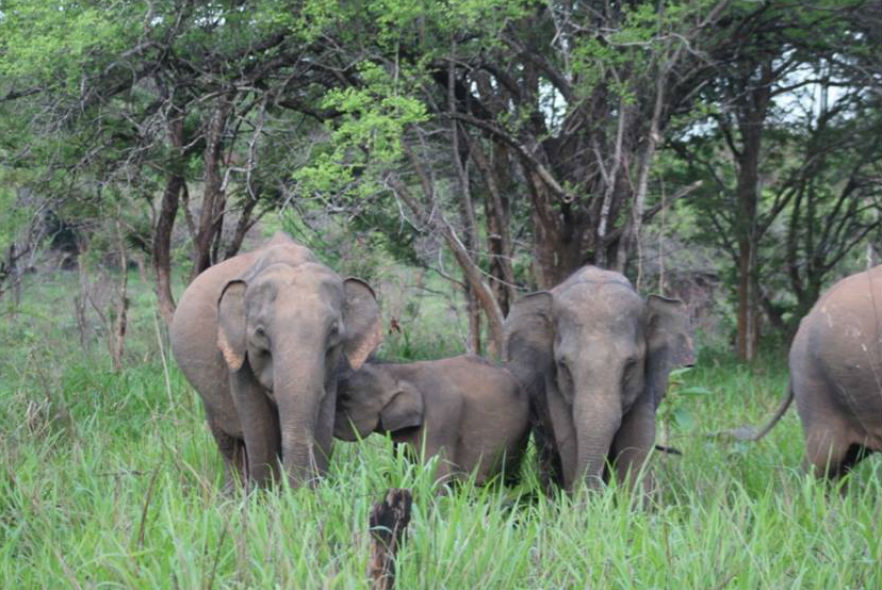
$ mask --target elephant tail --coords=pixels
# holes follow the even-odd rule
[[[655,448],[657,451],[676,456],[682,456],[684,452],[674,447],[657,444],[656,443]]]
[[[787,395],[782,401],[771,420],[758,432],[748,438],[748,440],[757,441],[761,439],[772,430],[784,414],[788,409],[794,398],[792,383],[792,381],[788,382]]]

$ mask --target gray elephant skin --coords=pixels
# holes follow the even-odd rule
[[[431,361],[421,361],[403,364],[367,364],[340,380],[335,436],[350,441],[365,437],[373,432],[390,433],[394,442],[407,444],[426,459],[440,454],[434,477],[439,480],[446,480],[474,472],[476,483],[481,484],[503,471],[509,483],[516,479],[529,434],[529,404],[526,393],[513,375],[506,369],[474,356],[467,355]]]
[[[202,398],[211,431],[224,458],[227,486],[237,477],[260,486],[280,478],[280,462],[293,487],[310,482],[325,471],[330,454],[338,375],[347,363],[358,368],[382,339],[378,306],[373,291],[359,279],[343,279],[316,259],[313,253],[280,232],[260,249],[231,258],[204,271],[186,288],[174,315],[170,333],[174,356],[183,373]]]
[[[790,382],[787,395],[772,420],[754,439],[762,438],[777,422],[795,398],[805,440],[805,464],[817,474],[834,480],[845,474],[859,461],[870,453],[882,451],[882,265],[842,279],[825,292],[801,321],[789,353]]]
[[[571,491],[578,481],[585,480],[590,487],[598,487],[611,476],[606,465],[613,465],[618,478],[624,482],[629,471],[633,481],[649,456],[655,441],[655,414],[665,392],[670,371],[674,366],[694,364],[694,353],[688,314],[682,301],[651,295],[645,301],[622,274],[586,265],[552,290],[531,294],[513,304],[505,323],[506,358],[509,366],[528,390],[536,424],[535,433],[544,478]],[[644,490],[650,490],[652,477],[643,477]]]

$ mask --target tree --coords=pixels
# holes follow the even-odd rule
[[[328,75],[314,72],[303,57],[316,33],[307,22],[319,14],[312,4],[273,2],[206,4],[161,1],[135,6],[94,2],[65,4],[44,0],[36,2],[7,2],[3,6],[0,70],[6,78],[0,93],[5,102],[27,99],[36,104],[26,132],[17,137],[9,151],[19,155],[18,165],[45,170],[38,187],[46,199],[71,201],[61,186],[56,194],[47,194],[45,178],[61,174],[71,182],[89,178],[100,186],[108,177],[124,178],[130,195],[153,211],[150,247],[156,274],[160,312],[168,322],[175,307],[171,291],[171,243],[175,221],[182,207],[192,238],[193,276],[224,257],[235,254],[246,231],[265,208],[257,206],[262,201],[277,201],[288,177],[271,166],[287,167],[272,154],[264,174],[256,174],[262,156],[272,153],[272,146],[263,142],[266,121],[311,92],[311,83]],[[224,248],[224,221],[238,208],[239,218]],[[197,181],[203,186],[200,201],[190,200],[190,186]],[[154,211],[155,186],[162,186],[158,209]],[[298,134],[300,127],[293,123],[289,133]],[[241,204],[230,202],[238,191]]]
[[[771,235],[780,215],[790,207],[799,191],[793,190],[797,176],[803,180],[820,172],[816,165],[798,161],[792,166],[794,155],[781,141],[780,132],[794,124],[790,110],[800,100],[796,93],[824,82],[818,74],[819,64],[835,55],[839,61],[852,52],[860,54],[861,36],[850,38],[852,19],[871,3],[857,1],[816,6],[813,10],[793,11],[784,5],[735,3],[732,17],[720,32],[742,40],[737,44],[719,46],[713,57],[718,74],[702,93],[706,101],[718,105],[701,128],[687,126],[686,133],[670,143],[681,156],[693,164],[691,175],[706,175],[705,192],[696,201],[706,223],[706,235],[732,258],[736,284],[736,351],[739,357],[749,361],[755,357],[760,334],[760,315],[763,306],[771,310],[761,287],[763,276],[771,270],[765,269],[761,246]],[[847,88],[851,83],[846,76],[836,75],[825,83]],[[792,180],[782,177],[781,168],[791,169]],[[814,299],[817,289],[804,296]]]
[[[639,241],[641,225],[658,210],[647,207],[650,169],[670,117],[688,106],[709,69],[704,42],[718,42],[712,33],[728,2],[683,1],[673,5],[536,2],[525,5],[502,1],[427,7],[417,11],[380,4],[355,7],[328,30],[336,48],[325,67],[337,71],[345,90],[327,106],[347,116],[335,118],[334,148],[305,179],[318,180],[308,190],[329,190],[324,180],[335,177],[346,191],[359,182],[372,183],[379,174],[424,228],[440,232],[461,269],[468,296],[482,309],[490,328],[491,344],[500,347],[502,318],[519,282],[551,288],[584,263],[594,262],[624,270]],[[533,262],[531,277],[515,276],[516,236],[522,236]],[[425,113],[417,120],[402,124],[402,105],[411,113]],[[377,155],[378,136],[388,149]]]
[[[778,190],[789,192],[793,195],[787,216],[785,263],[791,291],[797,300],[787,326],[781,322],[779,308],[773,305],[768,294],[763,292],[763,303],[769,317],[790,334],[795,333],[799,320],[808,313],[832,273],[854,249],[882,227],[882,165],[879,158],[882,153],[882,121],[878,107],[861,104],[863,91],[841,94],[832,104],[829,98],[831,87],[820,83],[813,110],[804,114],[806,124],[796,128],[798,145],[804,152],[796,155],[793,169],[786,174]]]

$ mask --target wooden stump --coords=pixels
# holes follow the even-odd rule
[[[396,564],[395,563],[396,553],[403,539],[410,520],[412,497],[411,490],[392,488],[387,491],[384,499],[372,506],[369,519],[371,539],[371,554],[367,573],[373,590],[390,590],[394,588]]]

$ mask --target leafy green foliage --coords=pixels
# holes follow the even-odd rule
[[[0,75],[13,79],[22,79],[35,87],[64,91],[76,91],[82,82],[83,66],[87,65],[94,72],[114,66],[111,56],[127,47],[135,31],[131,25],[144,22],[146,5],[130,5],[120,2],[58,2],[50,0],[19,1],[10,0],[3,3],[3,16],[0,21]]]
[[[359,69],[365,87],[336,89],[327,92],[321,107],[339,112],[342,116],[332,124],[327,149],[316,160],[314,164],[298,170],[293,176],[305,192],[335,192],[354,183],[357,176],[362,176],[368,162],[380,169],[395,165],[402,155],[401,139],[408,127],[427,120],[426,107],[415,98],[397,94],[397,77],[373,64],[366,63]],[[379,189],[376,181],[369,178],[358,184],[360,195],[371,195]]]

